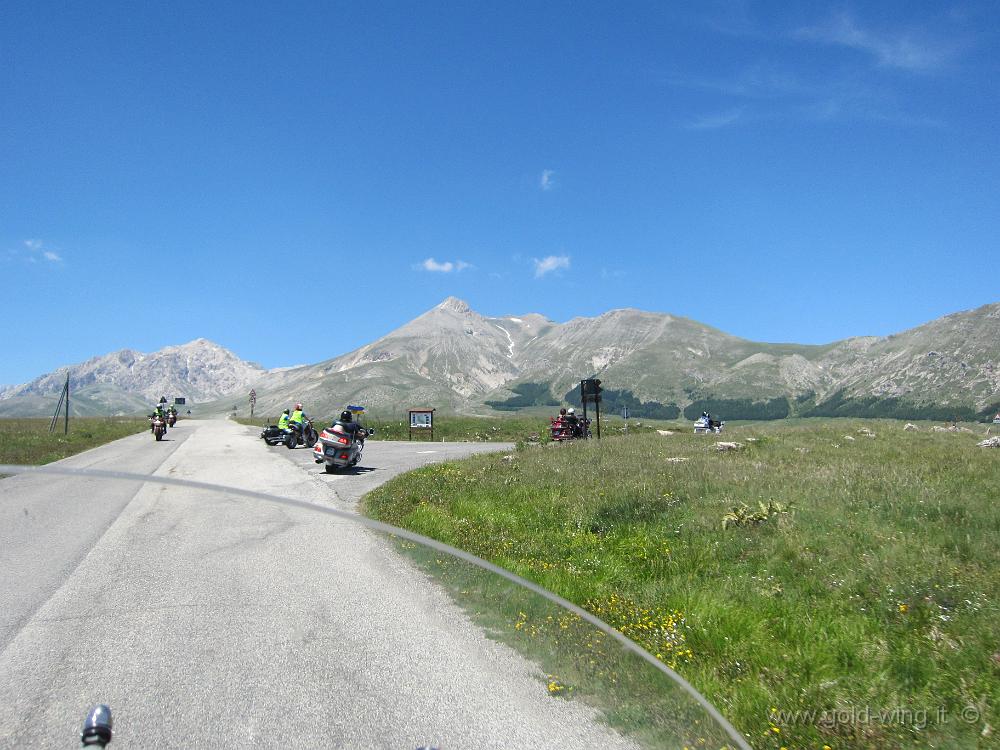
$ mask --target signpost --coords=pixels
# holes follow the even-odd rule
[[[254,415],[254,411],[256,400],[256,394],[255,389],[251,389],[249,393],[250,417],[252,419]]]
[[[595,404],[596,414],[597,437],[599,440],[601,435],[600,428],[600,408],[602,388],[600,379],[583,379],[580,384],[581,394],[581,400],[583,407],[583,411],[584,425],[586,425],[587,415],[587,405],[590,401]]]
[[[410,409],[409,412],[410,425],[409,430],[409,439],[412,440],[414,430],[422,431],[425,430],[430,430],[430,439],[433,440],[433,417],[434,409]]]

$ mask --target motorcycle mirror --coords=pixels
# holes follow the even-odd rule
[[[376,430],[373,426],[372,428],[367,429],[368,434],[370,435],[375,434]]]
[[[101,704],[94,707],[87,713],[81,733],[81,742],[83,746],[97,745],[103,748],[112,741],[113,730],[112,732],[113,721],[110,708],[106,705]]]

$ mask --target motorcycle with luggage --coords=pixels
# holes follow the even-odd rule
[[[340,470],[350,468],[357,465],[361,461],[364,445],[365,437],[375,433],[374,428],[368,429],[359,428],[353,432],[346,429],[338,422],[329,428],[325,428],[320,434],[319,438],[314,447],[314,460],[317,464],[324,463],[326,473],[335,473]],[[363,431],[363,437],[358,437],[358,431]]]
[[[722,432],[725,424],[723,421],[712,419],[708,414],[704,414],[698,419],[694,421],[694,434],[708,434],[706,433],[718,434]]]
[[[570,441],[576,439],[589,438],[592,434],[590,428],[591,420],[580,418],[575,421],[567,419],[562,416],[550,419],[550,436],[553,441],[558,442]]]

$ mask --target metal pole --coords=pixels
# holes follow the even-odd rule
[[[601,434],[600,407],[600,397],[598,394],[595,398],[596,419],[597,427],[597,439],[600,440]]]
[[[64,431],[64,435],[68,435],[68,426],[70,406],[69,385],[69,373],[67,376],[64,388],[65,400],[65,412]]]
[[[49,433],[53,433],[65,399],[66,392],[65,387],[61,390],[58,402],[49,426]]]

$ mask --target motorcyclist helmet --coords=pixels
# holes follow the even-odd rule
[[[297,410],[301,410],[302,408],[302,404],[300,403],[296,403],[295,405],[295,409]]]
[[[559,412],[560,416],[564,416],[567,414],[567,410],[564,406],[564,408],[561,408]]]
[[[287,408],[282,412],[285,414],[290,414],[290,410]]]
[[[340,416],[340,420],[344,422],[349,422],[353,421],[353,416],[352,412],[348,410],[344,410]]]
[[[570,408],[567,410],[567,414],[570,415],[575,415],[575,408]]]

